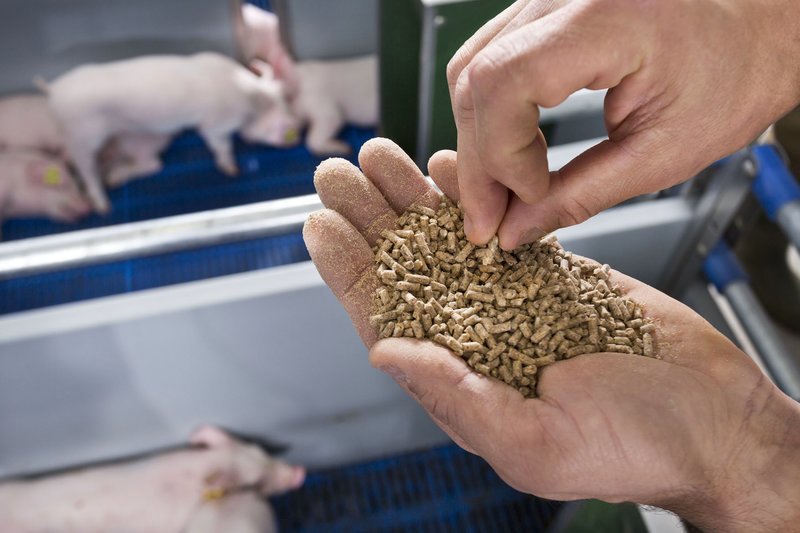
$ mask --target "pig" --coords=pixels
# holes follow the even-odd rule
[[[38,150],[57,157],[63,157],[65,149],[63,135],[59,122],[48,106],[45,96],[33,93],[16,95],[0,99],[0,151],[6,151],[18,149]]]
[[[280,79],[284,84],[287,94],[291,98],[297,94],[299,87],[298,75],[295,62],[282,43],[280,33],[279,21],[276,15],[251,4],[245,4],[242,8],[242,15],[244,26],[244,34],[240,42],[245,57],[249,60],[259,60],[270,65],[276,78]]]
[[[41,152],[66,161],[65,139],[60,123],[48,104],[47,97],[39,94],[22,94],[0,99],[0,153],[5,150],[21,150]],[[109,186],[119,186],[135,177],[156,172],[161,169],[159,154],[170,141],[170,135],[152,134],[120,133],[107,142],[99,157],[104,181]]]
[[[65,132],[67,150],[76,168],[95,211],[106,214],[111,208],[102,186],[95,158],[99,150],[110,137],[123,132],[169,134],[188,127],[196,127],[208,145],[219,168],[228,175],[236,175],[238,171],[233,152],[231,134],[238,129],[245,140],[282,146],[295,143],[298,121],[289,109],[281,83],[271,76],[258,76],[228,57],[211,51],[187,56],[163,55],[142,57],[103,64],[94,64],[77,67],[48,83],[38,79],[39,87],[48,94],[50,104]]]
[[[0,153],[0,220],[18,217],[46,217],[61,222],[73,222],[91,212],[91,207],[81,193],[77,186],[69,169],[63,161],[52,156],[30,151],[15,150]]]
[[[193,448],[179,450],[132,462],[98,467],[41,478],[0,483],[0,528],[5,533],[98,533],[105,532],[126,533],[263,533],[277,530],[273,513],[265,497],[298,488],[304,483],[305,469],[272,459],[256,446],[242,443],[215,426],[204,426],[193,433],[190,439]]]
[[[133,179],[158,172],[164,167],[160,157],[161,152],[167,147],[171,140],[171,135],[152,133],[124,133],[111,138],[100,152],[99,161],[99,168],[103,181],[108,188],[118,187]]]
[[[352,150],[348,144],[335,138],[345,123],[350,123],[361,126],[375,126],[378,121],[378,65],[376,56],[365,56],[355,59],[320,61],[298,61],[296,68],[299,81],[299,92],[292,102],[292,106],[295,112],[309,127],[306,142],[310,151],[317,155],[346,155]]]

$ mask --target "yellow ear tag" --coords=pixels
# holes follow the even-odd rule
[[[45,184],[47,185],[56,186],[62,184],[62,178],[61,173],[58,167],[52,165],[47,167],[44,173],[43,178]]]
[[[289,143],[294,142],[298,139],[299,135],[297,131],[295,130],[289,130],[285,133],[284,140]]]
[[[225,490],[221,488],[214,488],[210,489],[206,489],[203,493],[202,497],[204,501],[215,501],[221,499],[225,496]]]

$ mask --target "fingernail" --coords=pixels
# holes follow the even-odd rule
[[[402,370],[397,367],[392,365],[388,365],[380,368],[380,370],[384,372],[394,379],[397,383],[401,385],[405,385],[409,383],[409,381],[406,375]]]
[[[546,235],[547,233],[537,227],[535,227],[530,229],[523,233],[520,239],[519,244],[524,244],[536,242]]]

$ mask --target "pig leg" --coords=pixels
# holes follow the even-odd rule
[[[96,145],[80,145],[76,143],[70,143],[70,154],[79,176],[84,186],[85,192],[96,212],[100,214],[107,214],[110,210],[110,204],[107,196],[104,191],[95,159],[95,153],[99,147],[99,143]]]
[[[326,155],[347,155],[351,153],[351,147],[346,143],[335,138],[345,123],[342,116],[337,110],[333,109],[329,111],[321,113],[317,113],[310,117],[310,126],[307,138],[307,145],[310,151],[317,156]]]
[[[128,163],[115,166],[107,175],[105,181],[109,187],[117,187],[122,185],[133,179],[143,177],[160,171],[163,167],[161,160],[157,157],[147,159],[135,160]]]
[[[164,167],[159,156],[171,141],[171,135],[147,133],[123,132],[109,141],[100,153],[99,159],[103,171],[105,184],[113,187],[120,186],[130,180],[160,171]]]
[[[227,495],[219,500],[204,502],[200,504],[190,518],[183,533],[265,533],[277,531],[274,515],[268,502],[252,491]]]
[[[209,147],[214,157],[217,167],[226,174],[232,176],[238,175],[239,171],[235,160],[230,132],[225,132],[222,134],[203,130],[201,133]]]

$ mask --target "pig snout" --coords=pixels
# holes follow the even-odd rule
[[[241,136],[245,141],[266,144],[279,147],[290,147],[298,145],[301,140],[301,129],[302,125],[299,119],[290,112],[287,107],[276,104],[273,108],[264,112],[241,131]]]

